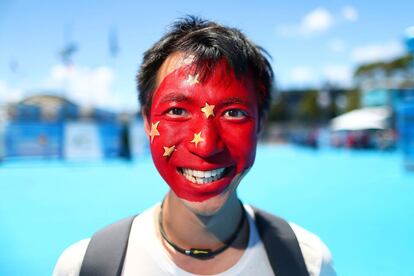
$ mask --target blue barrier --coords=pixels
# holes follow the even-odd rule
[[[60,158],[62,155],[62,146],[63,128],[61,123],[35,122],[12,122],[7,125],[5,129],[5,157],[22,157],[26,156],[39,157],[55,157]]]
[[[410,169],[414,169],[414,97],[407,97],[406,99],[400,102],[397,108],[397,128],[399,135],[400,146],[402,150],[404,155],[404,159],[406,168]]]
[[[100,123],[98,126],[100,138],[101,138],[101,142],[103,149],[103,156],[106,158],[112,158],[120,156],[122,146],[121,141],[122,135],[121,130],[122,132],[122,126],[118,123]]]
[[[22,157],[43,157],[64,158],[65,138],[66,123],[62,122],[19,122],[9,122],[5,128],[4,138],[5,158]],[[131,149],[130,134],[130,125],[123,125],[117,122],[104,122],[100,123],[96,123],[99,140],[100,142],[98,146],[102,149],[102,157],[107,158],[125,157]],[[134,145],[136,142],[143,143],[144,139],[137,139],[137,141],[133,141]]]

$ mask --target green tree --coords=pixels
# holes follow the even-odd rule
[[[320,119],[321,111],[318,102],[318,91],[316,90],[309,90],[304,93],[301,101],[299,107],[298,113],[299,119],[308,122],[314,122]]]
[[[361,104],[361,93],[359,89],[354,89],[347,92],[346,95],[347,100],[346,111],[349,111],[360,108]]]
[[[279,93],[274,103],[271,105],[268,116],[269,121],[274,122],[283,122],[288,120],[288,113],[286,101],[286,97],[285,97],[284,93]]]
[[[394,88],[413,86],[412,72],[413,56],[410,54],[406,54],[402,56],[394,59],[387,62],[383,61],[362,64],[355,70],[354,74],[354,78],[357,84],[360,85],[364,82],[368,81],[372,82],[381,81],[385,79],[389,80],[396,87]]]

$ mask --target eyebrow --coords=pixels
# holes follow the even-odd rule
[[[193,100],[186,96],[182,94],[172,93],[162,96],[161,103],[172,102],[193,102]]]
[[[239,98],[235,97],[229,97],[231,98],[227,98],[223,101],[218,104],[219,109],[220,108],[235,104],[239,104],[247,106],[250,105],[247,102]]]

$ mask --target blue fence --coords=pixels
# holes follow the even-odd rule
[[[397,110],[397,127],[399,135],[400,146],[404,154],[405,165],[409,169],[414,169],[414,93],[407,93],[407,95],[399,104]]]
[[[5,128],[4,133],[4,158],[10,158],[38,157],[45,158],[64,158],[65,138],[65,122],[9,122]],[[130,141],[139,135],[130,135],[131,129],[133,125],[143,125],[138,122],[126,125],[116,122],[102,122],[96,124],[96,129],[100,142],[101,155],[105,158],[127,157],[134,157],[135,152],[131,152],[131,147],[136,148],[136,142],[141,143],[144,149],[146,146],[146,139],[135,139],[138,141]],[[140,150],[140,155],[144,152]]]
[[[31,122],[15,122],[7,124],[5,131],[5,157],[21,157],[25,156],[38,157],[60,157],[62,154],[63,128],[63,124],[59,123],[51,123],[43,122],[45,123]]]
[[[103,156],[106,158],[111,158],[120,156],[123,150],[124,144],[123,146],[122,132],[123,128],[121,125],[112,123],[104,123],[99,125],[99,132],[101,140],[102,146]]]

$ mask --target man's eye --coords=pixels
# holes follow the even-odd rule
[[[185,110],[181,108],[172,108],[168,110],[166,114],[172,116],[176,117],[177,116],[186,116],[187,114],[186,110]]]
[[[232,110],[228,110],[224,113],[224,117],[231,119],[241,119],[247,117],[247,113],[245,111],[237,109],[230,109]]]

